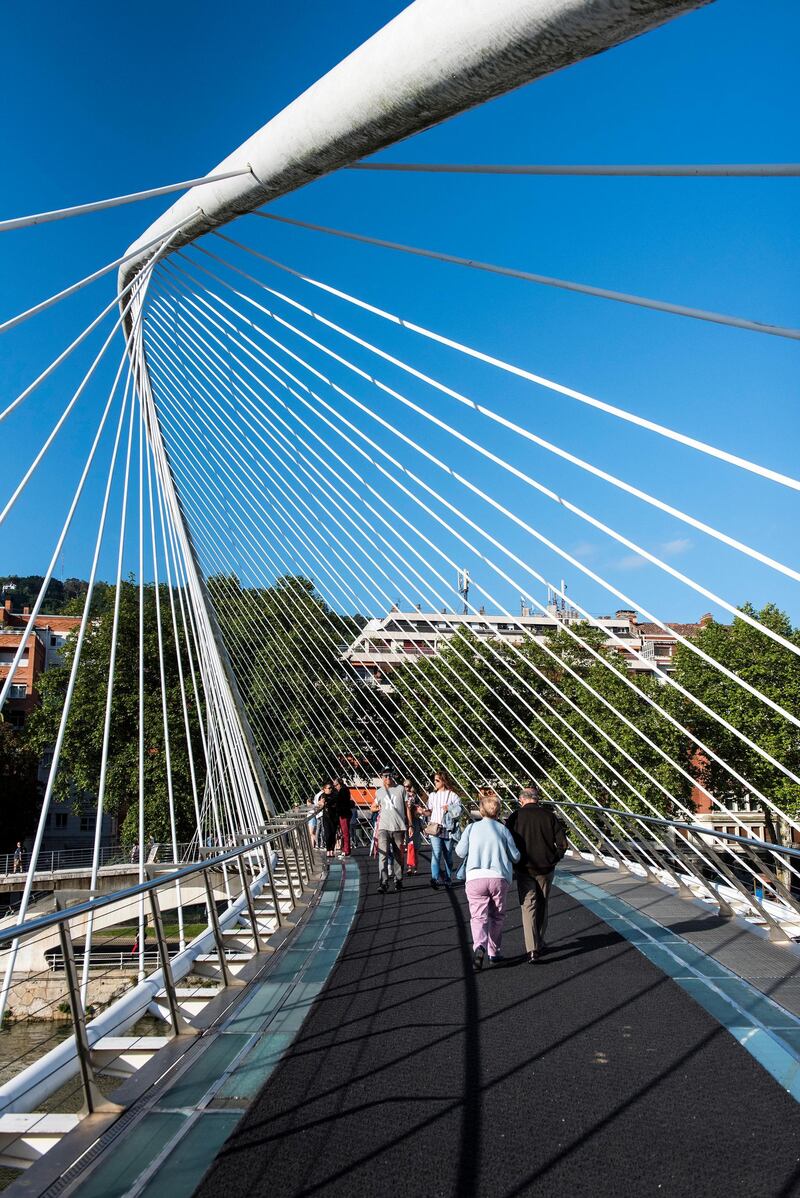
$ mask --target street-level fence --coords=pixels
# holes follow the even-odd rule
[[[39,852],[35,870],[36,875],[70,870],[89,869],[93,866],[94,848],[90,845],[85,847],[44,851]],[[139,859],[138,846],[111,845],[101,848],[98,855],[98,864],[100,868],[127,864],[138,865]],[[29,871],[33,854],[23,851],[18,859],[13,852],[0,855],[0,876],[19,874],[21,879]],[[146,848],[145,861],[174,860],[173,847],[170,843],[152,842]],[[177,844],[177,860],[184,860],[187,853],[195,847],[191,842]]]

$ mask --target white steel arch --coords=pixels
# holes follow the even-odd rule
[[[197,185],[181,197],[129,249],[130,259],[119,268],[120,291],[154,254],[145,244],[176,225],[181,225],[169,248],[177,248],[255,208],[479,104],[647,32],[674,17],[706,5],[709,0],[505,0],[416,0],[250,137],[211,172],[214,176],[241,171],[246,173]]]
[[[127,249],[117,277],[120,305],[138,274],[158,259],[218,227],[312,181],[499,95],[633,38],[711,0],[599,0],[467,0],[416,0],[250,137],[209,174],[214,180],[191,187]],[[266,811],[275,809],[215,613],[207,594],[190,533],[160,439],[157,420],[149,420],[149,433],[164,458],[164,484],[183,527],[194,584],[206,614],[210,634],[239,720],[252,773]],[[129,353],[138,359],[137,383],[144,405],[155,415],[146,358],[139,341],[128,338]],[[150,278],[149,272],[136,305],[142,307]],[[122,317],[129,333],[134,317],[126,312]]]

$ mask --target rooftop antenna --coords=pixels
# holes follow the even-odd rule
[[[467,569],[457,570],[457,588],[460,595],[463,600],[463,614],[468,615],[468,599],[470,580],[469,572]]]

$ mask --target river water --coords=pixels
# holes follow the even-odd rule
[[[68,1020],[51,1022],[41,1022],[37,1021],[12,1023],[0,1031],[0,1086],[11,1079],[58,1044],[72,1035],[72,1023]],[[167,1025],[153,1017],[145,1016],[136,1023],[126,1035],[167,1035]],[[54,1100],[62,1095],[56,1093],[40,1109],[57,1111],[78,1110],[81,1104],[79,1097],[75,1106],[53,1105]],[[105,1088],[105,1080],[112,1087],[119,1085],[119,1079],[101,1079],[101,1088]],[[76,1085],[77,1081],[69,1083],[70,1090]]]
[[[72,1035],[72,1021],[44,1022],[14,1022],[0,1031],[0,1086],[11,1079],[58,1044]],[[81,1109],[83,1097],[78,1077],[74,1077],[46,1100],[37,1106],[37,1110],[44,1112],[75,1113]],[[152,1017],[143,1017],[130,1030],[129,1035],[165,1035],[166,1024]],[[123,1079],[100,1076],[98,1080],[99,1089],[107,1096],[111,1096]],[[20,1175],[19,1170],[0,1167],[0,1192]]]

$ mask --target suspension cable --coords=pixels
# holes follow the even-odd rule
[[[800,341],[800,329],[776,326],[744,318],[722,314],[556,278],[508,267],[380,239],[256,210],[251,214],[266,219],[438,261],[494,274],[667,313],[741,329]]]
[[[156,197],[196,186],[251,174],[249,167],[238,169],[114,197],[41,213],[0,221],[0,232],[4,232],[70,218]],[[146,247],[139,247],[139,252]]]
[[[800,480],[775,471],[619,407],[607,403],[585,393],[556,382],[434,331],[405,318],[381,308],[297,270],[218,231],[213,231],[213,235],[284,272],[320,290],[390,323],[473,359],[495,367],[513,376],[543,387],[563,396],[707,455],[795,490],[800,490]]]

